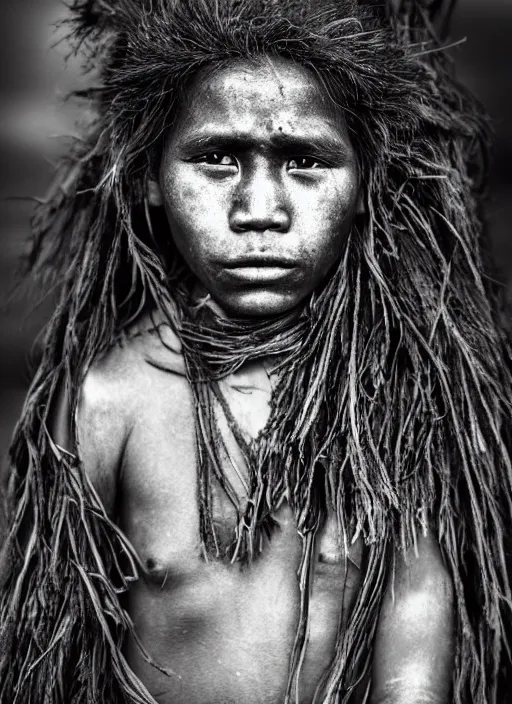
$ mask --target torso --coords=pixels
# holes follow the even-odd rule
[[[126,645],[126,657],[133,670],[159,704],[282,704],[286,690],[290,655],[297,628],[300,597],[297,576],[302,544],[286,500],[275,514],[279,527],[259,557],[249,566],[206,559],[200,545],[192,395],[185,377],[171,370],[177,359],[171,359],[169,373],[146,364],[147,353],[162,364],[173,356],[154,335],[147,343],[140,335],[135,351],[131,349],[131,392],[136,401],[119,479],[119,522],[147,570],[130,589],[126,604],[140,639],[152,658],[160,665],[176,673],[169,677],[148,663],[131,638]],[[314,579],[310,605],[309,638],[300,685],[300,704],[311,703],[317,683],[332,660],[339,621],[346,615],[361,579],[361,545],[356,542],[347,555],[342,547],[333,514],[329,516],[317,540]],[[233,382],[226,391],[228,396],[240,394],[241,406],[233,411],[243,418],[248,432],[254,435],[265,423],[268,406],[264,388],[240,391]],[[234,510],[219,490],[213,507],[220,534],[234,528]],[[233,483],[242,494],[242,486],[233,474]],[[256,412],[250,413],[252,393]]]

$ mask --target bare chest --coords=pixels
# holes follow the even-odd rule
[[[130,590],[128,607],[140,638],[154,660],[175,673],[170,679],[146,663],[132,642],[126,651],[130,665],[160,703],[213,704],[243,702],[254,704],[283,704],[288,678],[290,657],[297,631],[300,607],[300,593],[297,575],[301,552],[301,544],[289,506],[283,506],[275,516],[278,526],[264,552],[250,565],[207,562],[199,550],[196,528],[189,536],[165,519],[160,522],[167,542],[151,520],[139,548],[137,535],[129,533],[147,570],[145,576]],[[318,538],[312,587],[309,603],[309,626],[308,645],[301,675],[302,703],[312,702],[316,685],[332,660],[339,628],[350,608],[362,575],[356,564],[362,558],[359,546],[352,549],[350,559],[344,560],[329,522]],[[195,549],[190,551],[182,546],[195,543]]]
[[[155,396],[147,414],[141,408],[141,417],[133,431],[126,451],[121,492],[121,525],[139,555],[146,571],[128,595],[128,608],[142,642],[155,661],[176,673],[169,678],[148,665],[132,642],[126,646],[129,664],[159,702],[210,704],[234,702],[281,704],[286,688],[290,656],[296,636],[300,606],[298,571],[303,546],[290,507],[284,502],[274,515],[277,526],[258,558],[250,565],[207,559],[201,548],[194,424],[191,396],[184,380],[175,382],[174,397],[179,405],[179,414],[166,406],[167,395]],[[361,579],[361,545],[344,545],[334,515],[329,515],[318,535],[315,547],[313,580],[309,604],[309,630],[307,654],[302,669],[303,702],[311,702],[316,685],[332,659],[339,627],[349,610]],[[237,524],[236,508],[215,484],[211,499],[217,535],[229,538]],[[252,415],[249,395],[241,400],[240,416],[245,414],[254,434],[265,421],[268,397],[259,395]],[[244,492],[244,477],[235,445],[229,445],[224,469],[242,499]]]

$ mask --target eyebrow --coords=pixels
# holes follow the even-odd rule
[[[270,142],[271,146],[281,153],[288,155],[314,155],[329,161],[339,162],[346,160],[351,151],[348,144],[344,140],[328,135],[291,135],[281,132],[271,135]],[[251,134],[218,131],[199,134],[192,134],[186,137],[180,145],[180,149],[188,153],[196,154],[202,150],[215,149],[237,152],[244,152],[260,145],[261,141]]]

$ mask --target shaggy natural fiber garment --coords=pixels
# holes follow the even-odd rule
[[[56,447],[47,430],[52,399],[63,379],[69,385],[73,418],[79,389],[93,360],[117,341],[144,309],[157,307],[180,338],[196,405],[202,541],[208,552],[216,550],[208,488],[213,475],[223,481],[217,443],[222,442],[212,411],[214,399],[223,404],[217,381],[257,358],[276,359],[280,374],[267,427],[255,444],[238,439],[251,473],[250,501],[241,510],[239,527],[221,559],[257,559],[262,535],[272,530],[272,511],[287,493],[303,540],[300,623],[290,666],[289,699],[293,701],[308,617],[308,594],[314,541],[328,505],[335,509],[344,535],[361,534],[367,545],[366,580],[318,693],[318,702],[346,702],[370,664],[373,638],[391,551],[413,544],[418,530],[434,531],[456,589],[456,655],[453,679],[453,702],[494,704],[511,598],[505,551],[511,520],[510,403],[512,392],[508,331],[500,315],[500,287],[489,277],[477,190],[486,158],[486,127],[479,106],[453,79],[449,62],[437,47],[449,2],[390,0],[391,14],[380,2],[274,0],[75,0],[75,33],[99,71],[99,84],[89,95],[98,116],[84,127],[84,139],[60,168],[46,204],[38,209],[34,221],[33,271],[59,282],[61,301],[47,332],[45,353],[27,399],[12,448],[12,528],[5,554],[0,610],[0,700],[21,704],[152,702],[149,694],[128,668],[120,649],[125,632],[133,627],[118,598],[142,568],[132,548],[107,515],[75,456]],[[255,59],[263,54],[286,56],[315,71],[331,96],[342,100],[365,187],[366,211],[347,240],[341,261],[323,290],[316,292],[300,313],[253,325],[203,315],[191,302],[188,276],[170,243],[165,221],[145,205],[146,181],[163,136],[190,78],[203,67],[213,68],[235,58]]]

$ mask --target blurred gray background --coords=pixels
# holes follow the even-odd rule
[[[53,26],[65,15],[65,6],[56,0],[1,0],[0,5],[0,165],[0,194],[5,195],[43,195],[51,170],[50,162],[58,146],[56,135],[73,133],[74,117],[72,105],[61,103],[66,91],[79,81],[80,63],[73,58],[65,69],[65,46],[53,46],[61,31]],[[487,108],[493,120],[497,137],[495,162],[492,171],[489,213],[496,257],[512,278],[512,236],[510,224],[512,217],[512,0],[460,0],[452,28],[453,40],[467,38],[453,53],[460,76],[474,91]],[[17,259],[26,246],[31,205],[25,201],[0,202],[0,303],[0,401],[0,454],[4,456],[30,380],[28,360],[35,338],[52,310],[51,298],[41,301],[25,298],[9,300],[15,277]]]

